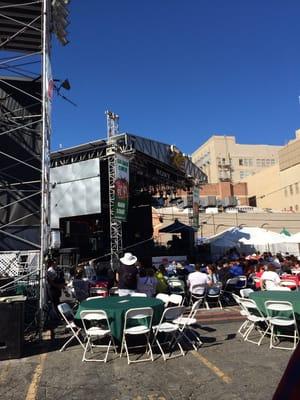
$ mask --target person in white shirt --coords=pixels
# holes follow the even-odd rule
[[[275,272],[275,266],[272,264],[268,264],[267,268],[268,269],[264,271],[261,277],[262,283],[262,287],[263,287],[267,290],[273,290],[271,289],[280,285],[280,279],[279,275]]]
[[[200,272],[200,268],[201,268],[199,264],[195,264],[195,272],[193,272],[188,275],[187,282],[188,287],[190,292],[200,296],[204,294],[206,290],[206,288],[212,284],[210,280],[208,279],[208,275],[205,273]]]

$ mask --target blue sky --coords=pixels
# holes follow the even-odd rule
[[[67,147],[103,138],[106,134],[105,110],[110,109],[120,115],[120,130],[176,145],[184,152],[191,153],[213,134],[235,135],[239,143],[284,144],[294,137],[294,131],[300,127],[300,49],[299,30],[300,4],[298,0],[171,0],[131,0],[89,1],[72,0],[70,6],[69,45],[63,47],[54,42],[52,54],[53,77],[63,79],[68,78],[72,86],[71,91],[64,94],[79,105],[74,107],[60,98],[54,99],[52,148]]]

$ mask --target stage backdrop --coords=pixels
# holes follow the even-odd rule
[[[68,217],[101,213],[100,180],[100,164],[99,159],[88,160],[52,168],[50,172],[51,192],[51,228],[59,228],[59,218]]]

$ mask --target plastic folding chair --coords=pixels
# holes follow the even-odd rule
[[[285,287],[287,287],[291,289],[292,290],[297,290],[298,288],[297,283],[295,281],[291,280],[283,280],[280,282],[280,286]]]
[[[143,293],[135,292],[133,293],[131,293],[130,296],[133,297],[147,297],[147,294]]]
[[[153,361],[153,357],[152,348],[149,339],[149,337],[151,330],[153,314],[153,310],[150,306],[145,308],[136,308],[127,310],[125,316],[123,334],[121,346],[120,357],[122,357],[124,347],[127,357],[128,364],[133,363],[148,361]],[[132,346],[128,346],[126,338],[129,335],[145,335],[146,339],[146,345]],[[142,358],[134,360],[130,359],[129,350],[131,348],[139,348],[142,347],[146,347],[145,353],[151,356],[147,358]]]
[[[198,334],[193,328],[197,323],[196,315],[198,311],[201,307],[201,302],[204,300],[197,300],[193,305],[187,317],[183,316],[173,320],[173,323],[179,324],[179,328],[182,333],[182,334],[187,341],[191,344],[196,351],[197,351],[199,347],[203,344]],[[192,334],[195,340],[191,340],[188,334]]]
[[[207,308],[211,308],[209,307],[209,303],[213,303],[211,302],[217,303],[221,310],[223,308],[220,298],[221,300],[221,284],[219,285],[215,285],[207,289],[206,296],[206,300]]]
[[[249,294],[253,292],[254,292],[254,290],[250,288],[243,288],[245,289],[240,289],[240,296],[243,298],[249,298]]]
[[[200,284],[199,285],[195,285],[190,288],[190,305],[192,306],[194,301],[201,300],[202,300],[201,305],[203,305],[207,308],[205,309],[209,309],[209,306],[206,300],[206,293],[207,287]],[[203,289],[203,293],[198,293],[196,292],[200,289]]]
[[[108,289],[104,287],[93,287],[91,288],[90,289],[90,296],[95,296],[99,297],[99,296],[103,297],[107,297],[108,295]]]
[[[239,301],[242,306],[246,309],[248,313],[247,318],[250,323],[248,329],[244,336],[244,340],[258,345],[259,346],[267,333],[269,329],[268,319],[264,317],[260,310],[252,299],[240,298]],[[256,327],[260,335],[260,339],[257,341],[248,338],[250,335]],[[261,325],[265,324],[267,326],[262,330]]]
[[[290,291],[292,290],[288,287],[282,286],[275,286],[271,289],[269,290],[276,291]]]
[[[244,339],[245,337],[245,336],[251,323],[247,318],[249,314],[248,310],[241,304],[240,300],[241,298],[237,295],[233,293],[232,295],[235,301],[240,307],[240,315],[246,318],[238,330],[238,332]]]
[[[174,358],[180,356],[184,356],[185,354],[179,341],[182,335],[179,324],[177,324],[173,321],[182,317],[185,310],[185,306],[178,306],[174,307],[166,308],[162,316],[159,324],[152,327],[154,334],[152,345],[153,345],[155,341],[158,347],[165,362],[168,359]],[[174,349],[177,345],[181,353],[173,355],[173,349]],[[169,355],[164,352],[163,347],[164,345],[168,345]],[[163,334],[165,338],[164,341],[160,341],[159,338],[160,334]]]
[[[265,307],[268,317],[269,324],[269,328],[271,332],[270,341],[270,348],[276,348],[288,350],[294,350],[296,347],[299,340],[299,334],[296,320],[292,303],[285,301],[269,301],[271,300],[265,302]],[[284,337],[293,339],[293,347],[286,347],[273,344],[275,343],[275,338]],[[274,327],[284,330],[293,328],[293,335],[290,335],[278,332],[274,333]]]
[[[72,310],[69,304],[65,303],[63,303],[58,305],[58,310],[59,312],[66,324],[66,328],[70,330],[73,334],[60,349],[61,352],[64,351],[68,344],[75,338],[84,349],[84,345],[81,340],[79,336],[80,332],[81,332],[81,328],[77,326],[74,322],[74,315]]]
[[[164,293],[158,293],[156,296],[156,298],[162,300],[164,303],[166,308],[168,306],[169,300],[169,295]]]
[[[80,315],[86,335],[87,339],[83,354],[82,361],[93,362],[105,362],[106,364],[111,344],[112,344],[116,354],[117,352],[113,337],[111,332],[110,325],[106,312],[103,310],[85,310],[80,312]],[[100,348],[106,349],[106,352],[104,358],[94,358],[95,354],[93,348]],[[95,342],[103,339],[107,337],[109,338],[109,344],[96,344]],[[90,349],[91,358],[87,358],[87,354]]]
[[[181,295],[177,294],[171,294],[169,297],[169,303],[173,303],[171,304],[179,306],[182,305],[183,301],[183,297]]]

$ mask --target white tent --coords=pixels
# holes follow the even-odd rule
[[[258,251],[262,252],[269,251],[273,253],[282,252],[288,252],[291,254],[299,255],[299,245],[294,242],[289,242],[285,236],[275,232],[256,227],[244,227],[242,228],[230,228],[220,233],[209,238],[207,242],[211,243],[211,250],[212,254],[223,255],[229,248],[237,247],[242,253],[249,254]]]

